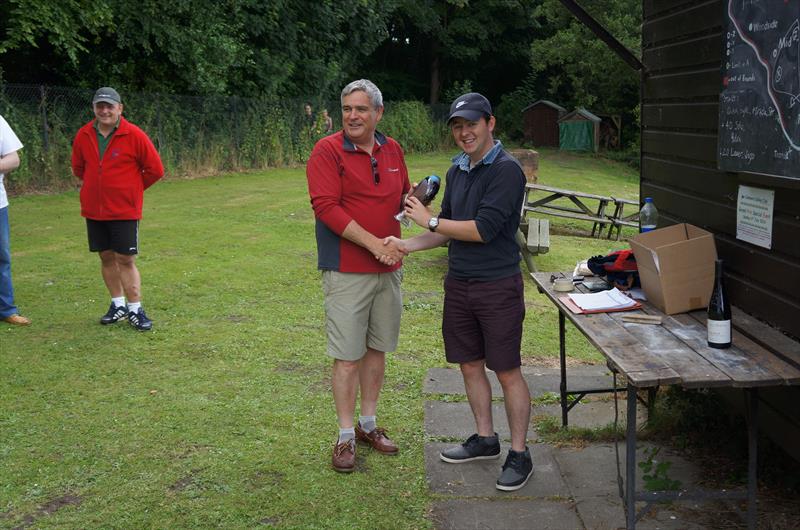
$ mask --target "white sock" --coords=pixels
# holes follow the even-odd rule
[[[137,313],[139,309],[141,306],[141,302],[128,302],[127,307],[129,312]]]
[[[376,416],[359,416],[359,424],[362,429],[363,430],[368,433],[373,431],[376,427]]]
[[[123,296],[121,297],[112,297],[111,300],[115,307],[125,307],[125,297]]]
[[[355,438],[355,431],[354,427],[350,427],[352,428],[339,429],[339,435],[338,444]]]

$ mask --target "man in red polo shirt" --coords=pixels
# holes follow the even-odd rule
[[[102,275],[111,297],[111,305],[100,321],[104,325],[112,324],[126,317],[131,325],[139,331],[151,330],[152,324],[141,305],[141,280],[135,261],[138,250],[138,230],[141,217],[144,191],[163,176],[164,169],[158,153],[147,135],[139,128],[122,117],[123,106],[117,90],[104,86],[96,91],[92,103],[95,118],[79,130],[73,143],[72,158],[72,171],[82,184],[80,194],[81,214],[86,220],[90,251],[99,253]]]
[[[327,352],[333,359],[332,389],[339,426],[339,435],[333,449],[332,466],[338,472],[351,472],[354,468],[356,439],[384,454],[396,454],[399,448],[376,423],[377,402],[384,378],[385,352],[396,350],[402,307],[400,288],[402,278],[401,263],[402,254],[395,246],[382,244],[386,236],[400,236],[400,225],[394,218],[410,186],[402,149],[395,141],[375,131],[384,111],[381,92],[371,81],[361,79],[348,84],[341,93],[343,130],[321,139],[314,148],[307,165],[308,187],[315,216],[319,268],[322,272],[328,346]],[[355,424],[355,403],[360,388],[360,415]]]

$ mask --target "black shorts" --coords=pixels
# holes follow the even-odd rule
[[[112,250],[119,254],[130,255],[134,255],[138,254],[138,230],[139,220],[101,221],[86,219],[89,248],[91,252],[98,252],[108,250]]]
[[[485,359],[487,367],[497,373],[522,366],[520,352],[523,324],[525,315],[524,286],[521,274],[494,281],[468,281],[446,278],[444,284],[445,293],[442,330],[447,362],[462,363],[481,359]]]

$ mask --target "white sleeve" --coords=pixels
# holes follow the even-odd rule
[[[18,138],[5,119],[0,115],[0,156],[5,156],[10,153],[17,151],[23,147],[23,145]]]

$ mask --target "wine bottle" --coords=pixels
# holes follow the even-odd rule
[[[707,313],[708,318],[707,323],[708,339],[708,346],[715,348],[729,348],[732,342],[731,321],[731,305],[724,288],[723,271],[723,261],[718,259],[715,264],[715,278],[714,285],[709,302]]]
[[[440,188],[440,178],[436,175],[429,175],[420,182],[409,195],[417,198],[423,205],[427,206],[434,199]],[[403,221],[405,216],[404,210],[401,210],[395,217],[396,220]]]

